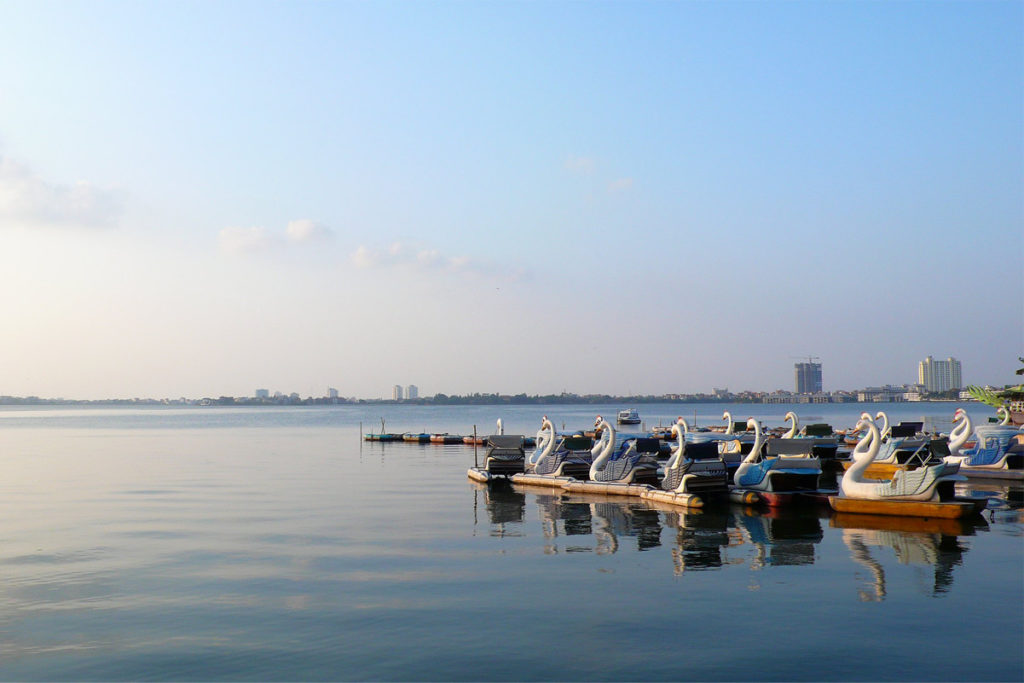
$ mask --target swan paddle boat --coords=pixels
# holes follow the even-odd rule
[[[659,483],[657,454],[660,449],[657,438],[627,438],[617,445],[615,429],[610,423],[599,415],[595,421],[595,429],[601,433],[592,450],[593,459],[589,471],[589,481],[567,483],[564,488],[572,492],[599,493],[640,496]]]
[[[801,430],[798,416],[794,411],[788,411],[785,416],[784,421],[792,421],[790,429],[779,438],[786,439],[814,439],[811,451],[813,456],[823,459],[832,459],[836,458],[838,447],[838,440],[833,431],[831,425],[821,423],[807,424]]]
[[[812,442],[799,443],[804,440],[771,439],[765,442],[759,421],[749,418],[747,425],[755,434],[754,445],[737,469],[733,477],[735,492],[751,491],[757,493],[760,499],[771,507],[792,503],[800,493],[818,495],[818,480],[822,473],[820,460],[811,454]]]
[[[524,437],[520,435],[506,435],[499,433],[487,437],[486,445],[488,449],[485,453],[483,466],[475,466],[469,469],[467,474],[473,480],[483,482],[490,482],[499,477],[507,479],[516,474],[524,472],[525,468],[525,458]],[[498,431],[503,433],[502,420],[498,419]]]
[[[953,421],[955,425],[949,437],[949,455],[945,461],[960,465],[960,472],[966,476],[975,477],[1024,480],[1024,431],[1014,426],[1008,424],[1009,413],[1005,409],[1001,409],[1005,414],[1001,423],[993,425],[980,425],[974,428],[969,416],[964,409],[958,408],[954,414]],[[975,437],[975,446],[969,450],[964,447],[972,431]]]
[[[696,444],[708,442],[715,442],[730,475],[738,468],[744,457],[754,446],[753,435],[735,431],[738,426],[746,427],[747,423],[739,422],[734,422],[730,413],[725,411],[722,418],[728,422],[724,431],[703,431],[691,430],[685,418],[677,417],[676,425],[681,426],[683,430],[683,437],[688,444]]]
[[[703,507],[704,499],[694,494],[706,497],[727,495],[729,491],[727,469],[718,449],[718,444],[710,442],[686,444],[683,427],[678,423],[672,427],[671,434],[678,440],[665,467],[660,490],[652,490],[644,493],[642,498],[687,507]]]
[[[890,481],[867,480],[864,476],[864,471],[877,455],[881,442],[879,431],[873,420],[862,419],[858,425],[867,430],[851,454],[853,463],[842,478],[838,495],[829,497],[830,506],[838,512],[845,512],[882,515],[913,516],[944,518],[959,518],[979,512],[987,504],[987,499],[956,500],[954,490],[955,483],[966,481],[966,477],[957,473],[958,467],[939,459],[933,459],[914,469],[897,470]]]
[[[512,479],[516,483],[561,487],[567,481],[575,479],[588,479],[591,463],[591,450],[594,441],[588,437],[576,434],[560,435],[556,433],[554,426],[547,416],[544,416],[536,438],[536,448],[526,459],[525,473],[513,475]]]
[[[883,411],[879,411],[874,418],[867,412],[862,412],[858,426],[865,422],[882,423],[879,432],[881,440],[878,452],[873,460],[864,471],[863,475],[866,479],[889,480],[896,471],[912,466],[931,452],[941,456],[939,444],[932,444],[930,439],[919,435],[921,423],[901,423],[894,426],[890,425],[888,417]],[[858,434],[858,443],[867,431],[855,428],[851,432]],[[844,470],[852,467],[854,461],[850,460],[843,463]]]

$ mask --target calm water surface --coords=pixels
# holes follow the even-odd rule
[[[622,406],[342,407],[273,409],[2,409],[0,419],[0,679],[17,680],[1024,680],[1024,486],[975,480],[960,493],[993,496],[985,515],[966,523],[830,515],[826,508],[769,513],[733,505],[695,513],[635,502],[514,487],[480,487],[465,478],[474,456],[470,446],[362,443],[359,429],[392,431],[489,432],[498,416],[510,431],[534,434],[544,413],[570,429],[592,426],[595,412],[613,413]],[[955,404],[795,406],[803,421],[851,426],[862,409],[888,408],[893,420],[922,419],[947,432]],[[648,427],[681,415],[718,425],[723,406],[639,405]],[[736,420],[752,415],[776,426],[790,406],[732,406]],[[970,406],[976,423],[988,417],[984,406]]]

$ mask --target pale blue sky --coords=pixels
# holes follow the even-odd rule
[[[916,363],[927,355],[961,358],[966,383],[1009,383],[1024,348],[1024,5],[1018,2],[618,2],[324,2],[0,2],[0,317],[0,394],[82,397],[248,395],[257,387],[322,396],[330,385],[351,396],[388,396],[391,384],[418,384],[422,393],[673,392],[792,388],[794,356],[820,356],[827,390],[916,381]]]

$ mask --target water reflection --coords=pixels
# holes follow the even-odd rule
[[[857,590],[861,601],[883,601],[887,595],[885,569],[872,550],[879,548],[893,551],[899,564],[929,566],[933,569],[930,585],[924,587],[925,594],[935,597],[948,592],[953,584],[953,569],[961,564],[968,547],[959,539],[988,529],[988,525],[982,517],[966,520],[936,519],[849,514],[835,514],[829,522],[831,527],[842,529],[842,537],[854,561],[867,569],[870,575]]]
[[[743,535],[735,526],[730,524],[732,516],[727,509],[706,511],[668,510],[664,511],[665,526],[676,531],[676,544],[672,549],[673,571],[677,576],[686,571],[697,571],[722,568],[726,564],[741,564],[743,559],[728,559],[724,550],[729,547],[741,545],[746,542]]]
[[[862,601],[883,601],[888,595],[886,570],[893,571],[892,562],[929,569],[922,593],[930,597],[939,597],[952,590],[956,568],[962,564],[969,545],[963,538],[988,530],[988,522],[981,516],[968,520],[947,520],[832,513],[826,508],[812,506],[770,509],[728,505],[692,510],[629,498],[564,492],[556,489],[500,483],[475,485],[474,510],[478,524],[486,525],[490,536],[528,537],[539,529],[545,554],[576,553],[665,552],[676,577],[690,571],[724,570],[730,567],[744,567],[752,571],[814,565],[829,529],[838,535],[858,569],[855,578],[857,594]],[[1023,507],[1020,502],[1021,484],[1000,482],[984,486],[974,485],[963,494],[991,497],[988,514],[1020,515]]]
[[[522,527],[525,510],[525,494],[514,489],[511,484],[502,480],[488,483],[471,482],[474,488],[474,520],[475,526],[479,524],[481,504],[490,524],[490,535],[497,537],[519,537],[524,535]]]
[[[815,559],[814,548],[823,538],[821,523],[814,510],[807,510],[800,508],[778,508],[762,510],[747,507],[736,515],[748,540],[758,550],[752,562],[752,568],[758,569],[767,565],[792,566],[813,564]]]

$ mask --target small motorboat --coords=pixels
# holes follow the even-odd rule
[[[641,420],[637,410],[638,409],[630,408],[618,412],[616,420],[617,424],[640,424]]]

